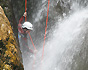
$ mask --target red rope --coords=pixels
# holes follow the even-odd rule
[[[46,36],[47,26],[48,19],[49,7],[50,0],[48,0],[48,4],[47,13],[46,24],[44,37],[43,50],[42,54],[42,58],[43,60],[44,53],[44,49]],[[34,49],[36,50],[35,46],[31,37],[30,33],[29,32],[29,36],[33,45]],[[25,13],[27,9],[27,0],[25,0]],[[27,18],[25,16],[25,21],[27,21]],[[34,66],[35,63],[35,58],[33,64]],[[36,57],[36,54],[35,55]]]
[[[36,50],[35,46],[31,37],[30,33],[29,32],[29,36],[33,45],[34,49]],[[25,0],[25,12],[27,12],[27,0]],[[25,21],[27,21],[27,18],[25,16]]]
[[[29,32],[29,36],[31,40],[33,46],[35,50],[36,50],[35,46],[31,37],[30,33]]]
[[[25,12],[27,12],[27,0],[25,0]],[[27,21],[27,17],[25,17],[25,21]]]
[[[44,37],[43,47],[42,58],[43,60],[44,53],[44,49],[46,36],[47,26],[48,18],[49,8],[50,0],[48,0],[48,4],[47,13],[46,24]]]
[[[35,50],[36,50],[35,46],[31,37],[30,33],[29,32],[29,36],[31,40],[33,46]],[[25,0],[25,12],[27,12],[27,0]],[[36,53],[34,52],[35,57],[33,63],[33,67],[32,65],[33,68],[31,69],[34,69],[35,60],[36,58]],[[27,21],[27,18],[25,16],[25,21]]]
[[[34,54],[34,58],[32,68],[32,70],[34,70],[34,66],[36,59],[36,49],[32,39],[30,34],[29,32],[29,36],[31,40],[33,46],[35,50]]]

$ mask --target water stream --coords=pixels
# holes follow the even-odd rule
[[[62,12],[55,10],[54,10],[56,5],[57,5],[60,0],[56,0],[56,1],[51,0],[50,7],[49,20],[48,24],[52,23],[54,26],[48,29],[47,34],[48,34],[45,46],[44,57],[42,61],[42,64],[41,62],[43,46],[43,39],[41,40],[40,38],[43,38],[44,33],[44,32],[42,29],[39,33],[38,31],[40,31],[35,29],[41,29],[41,24],[45,23],[45,19],[46,15],[45,11],[47,10],[47,4],[46,0],[43,0],[41,3],[42,7],[40,9],[39,4],[36,12],[33,16],[34,21],[33,22],[34,27],[35,27],[33,32],[32,32],[32,36],[34,36],[36,35],[35,32],[38,33],[39,36],[43,36],[39,38],[37,35],[36,38],[37,36],[36,40],[34,39],[36,42],[36,47],[37,45],[38,51],[36,57],[34,57],[34,55],[29,56],[25,57],[23,57],[23,59],[26,58],[28,58],[27,59],[23,61],[25,70],[33,70],[31,69],[38,70],[88,70],[88,66],[87,68],[88,62],[88,55],[87,57],[88,51],[88,19],[88,8],[86,4],[83,3],[86,3],[86,0],[83,2],[80,0],[76,1],[78,0],[73,1],[67,0],[67,2],[63,0],[61,1],[63,1],[59,7],[58,7],[59,9],[61,5],[62,6]],[[35,63],[36,64],[33,64],[34,58],[36,58]],[[61,14],[59,15],[58,16],[58,11]],[[65,8],[64,10],[63,8],[64,6]],[[39,43],[41,44],[37,44],[37,43],[41,42]],[[42,31],[43,33],[40,32]],[[68,6],[69,4],[69,8]],[[30,42],[29,40],[28,42]],[[34,32],[34,35],[33,33]],[[42,35],[39,35],[40,34]]]

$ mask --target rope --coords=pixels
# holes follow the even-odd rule
[[[25,12],[27,12],[27,0],[25,0]],[[25,21],[27,21],[27,17],[25,17]]]
[[[46,36],[47,26],[48,18],[49,8],[50,0],[48,0],[48,4],[47,13],[46,23],[45,30],[44,38],[43,47],[42,58],[43,61],[44,52],[44,49]]]
[[[36,49],[31,36],[30,33],[31,32],[28,33],[33,46],[35,50],[36,50]],[[34,59],[33,63],[32,70],[34,69],[34,66],[36,58],[36,53],[34,51]],[[27,0],[25,0],[25,12],[27,12]],[[25,16],[25,21],[27,21],[27,18]]]
[[[43,46],[42,59],[43,60],[44,53],[44,49],[46,36],[47,26],[48,18],[49,8],[50,0],[48,0],[48,4],[47,13],[46,23],[45,30],[44,39]],[[31,40],[33,46],[35,50],[36,50],[35,46],[31,37],[30,33],[29,32],[29,36]],[[27,10],[27,0],[25,0],[25,13]],[[27,21],[27,18],[25,16],[25,21]],[[34,66],[35,63],[35,58],[33,64]],[[35,56],[36,58],[36,54],[35,52]]]
[[[36,59],[36,53],[35,51],[34,54],[34,60],[33,61],[32,70],[34,70],[34,67]],[[36,52],[36,50],[36,49],[32,39],[30,34],[29,32],[29,36],[31,40],[33,46]]]
[[[31,40],[33,46],[35,50],[36,50],[35,46],[31,37],[30,33],[29,32],[29,36]]]
[[[30,33],[29,32],[29,36],[31,40],[33,46],[35,50],[36,50],[35,46],[31,37]],[[25,12],[27,12],[27,0],[25,0]],[[25,21],[27,21],[27,17],[25,17]]]

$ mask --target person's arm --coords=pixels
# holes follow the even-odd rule
[[[22,16],[19,21],[18,27],[18,31],[21,33],[23,33],[22,25],[21,22],[23,21],[24,17],[25,16]]]
[[[27,16],[27,12],[24,12],[23,16],[20,18],[19,23],[20,25],[23,20],[24,18],[25,17]]]
[[[24,16],[22,16],[19,21],[19,24],[21,24],[22,20],[23,22]]]
[[[20,18],[18,26],[18,31],[21,33],[23,33],[22,24],[21,24],[25,16],[26,17],[27,16],[27,12],[25,12],[21,18]]]

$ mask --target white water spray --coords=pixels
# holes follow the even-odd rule
[[[74,59],[74,56],[80,55],[79,54],[84,46],[86,47],[88,47],[82,44],[85,42],[85,38],[88,30],[88,10],[84,9],[81,10],[80,10],[72,14],[68,17],[63,20],[62,22],[58,22],[56,23],[58,27],[54,30],[53,35],[51,34],[52,35],[50,39],[51,40],[48,40],[45,46],[44,56],[43,61],[41,66],[40,62],[41,64],[42,47],[39,51],[36,58],[35,69],[33,70],[40,70],[41,67],[43,69],[41,70],[79,70],[79,67],[78,67],[81,62],[75,60],[77,59]],[[25,70],[31,70],[33,61],[31,59],[31,63],[30,61],[28,65],[27,63],[27,67],[25,67]],[[80,57],[83,59],[85,59],[85,57]],[[72,65],[74,65],[73,69],[72,69]],[[80,58],[79,60],[81,61]]]

